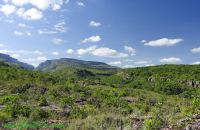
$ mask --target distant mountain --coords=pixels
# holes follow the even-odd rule
[[[0,61],[1,61],[13,64],[18,65],[20,67],[24,68],[25,69],[32,70],[35,68],[33,66],[26,63],[21,62],[16,59],[11,57],[8,55],[0,53]]]
[[[87,69],[104,70],[111,70],[120,69],[117,67],[115,67],[102,62],[86,61],[74,59],[68,58],[61,58],[63,59],[49,60],[48,60],[40,64],[36,69],[42,71],[50,71],[59,70],[63,68],[70,68],[83,69]]]

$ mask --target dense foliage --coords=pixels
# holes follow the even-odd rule
[[[192,121],[192,120],[183,124],[176,121],[186,118],[191,118],[196,114],[200,114],[200,88],[198,88],[198,81],[200,81],[200,66],[174,65],[168,65],[151,67],[109,71],[82,68],[76,69],[60,69],[57,71],[43,73],[38,71],[30,71],[22,69],[0,62],[0,123],[2,128],[15,128],[19,129],[34,128],[40,128],[75,129],[89,129],[93,130],[106,129],[127,129],[138,128],[150,130],[154,129],[157,130],[170,126],[176,129],[180,129]]]

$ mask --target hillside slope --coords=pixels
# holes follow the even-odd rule
[[[190,96],[190,97],[197,92],[195,89],[200,87],[200,65],[159,65],[161,66],[156,66],[137,68],[133,68],[120,70],[115,74],[108,77],[102,79],[102,80],[105,84],[117,87],[123,86],[135,88],[144,89],[162,93],[169,94],[183,94],[186,96]],[[191,92],[189,93],[185,93],[189,91]]]
[[[199,66],[169,65],[130,69],[118,70],[112,75],[103,75],[97,78],[89,77],[80,79],[74,78],[73,80],[65,78],[54,73],[44,73],[40,71],[33,71],[25,70],[15,66],[0,61],[0,122],[1,124],[0,129],[22,129],[53,128],[70,130],[85,129],[96,129],[100,130],[111,129],[124,129],[131,130],[137,128],[137,129],[158,130],[170,128],[172,129],[179,130],[184,128],[188,125],[192,125],[192,127],[198,129],[198,120],[200,112],[200,88],[196,87],[179,85],[179,79],[183,80],[187,79],[195,81],[199,81]],[[164,84],[169,81],[173,83],[163,87],[169,89],[171,93],[162,89]],[[176,92],[177,89],[179,93],[173,93]]]
[[[13,64],[18,65],[20,67],[24,68],[25,69],[32,70],[35,68],[33,66],[26,63],[21,62],[16,59],[11,57],[8,55],[0,53],[0,61],[2,61]]]
[[[46,71],[53,71],[61,69],[66,67],[67,68],[78,68],[89,69],[106,70],[111,70],[118,69],[118,67],[111,66],[105,63],[99,62],[90,61],[86,61],[74,59],[66,58],[61,58],[63,59],[52,60],[48,60],[42,63],[36,68],[37,70]]]

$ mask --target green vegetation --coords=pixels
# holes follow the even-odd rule
[[[0,123],[2,128],[14,128],[18,129],[39,128],[51,128],[75,130],[78,129],[99,130],[107,129],[111,130],[120,129],[130,129],[135,128],[147,130],[159,130],[168,127],[173,127],[173,129],[180,129],[184,127],[195,120],[193,116],[200,113],[200,82],[200,66],[178,65],[168,65],[140,68],[120,70],[120,69],[105,70],[85,67],[82,68],[66,67],[43,72],[35,71],[30,71],[18,68],[3,62],[0,62]],[[187,118],[190,120],[180,122],[178,121]]]

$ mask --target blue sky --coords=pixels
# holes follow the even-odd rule
[[[128,67],[145,66],[163,64],[200,64],[200,8],[200,0],[112,0],[0,0],[0,53],[6,53],[19,60],[36,66],[40,63],[48,59],[69,58],[74,58],[83,60],[100,61],[108,63],[112,65],[123,67]]]

